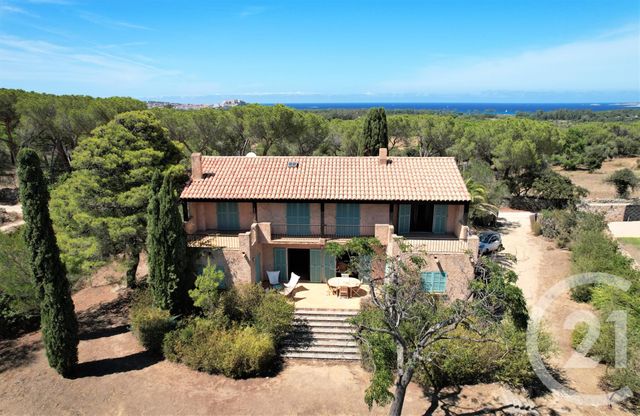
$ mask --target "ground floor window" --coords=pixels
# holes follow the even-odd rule
[[[439,272],[422,272],[421,277],[422,287],[424,291],[431,293],[445,293],[446,289],[447,273],[438,271]]]

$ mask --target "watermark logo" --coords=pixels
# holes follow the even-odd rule
[[[572,276],[558,283],[549,289],[537,302],[531,310],[531,321],[527,333],[527,349],[530,361],[536,374],[541,381],[550,391],[562,395],[574,403],[583,405],[602,406],[620,402],[632,396],[631,390],[627,387],[622,388],[610,394],[586,394],[580,393],[560,383],[551,373],[544,363],[539,350],[538,335],[538,324],[546,319],[558,319],[552,316],[546,316],[552,304],[571,289],[583,286],[597,284],[611,286],[626,292],[632,284],[624,278],[604,273],[586,273]],[[591,360],[585,358],[583,354],[588,353],[597,340],[600,334],[600,321],[594,313],[582,310],[571,314],[565,319],[564,328],[569,330],[574,328],[578,323],[583,322],[587,323],[588,329],[581,343],[571,357],[564,363],[563,368],[593,368],[596,364]],[[625,310],[618,310],[611,313],[605,320],[613,323],[615,338],[615,368],[627,368],[627,316]]]

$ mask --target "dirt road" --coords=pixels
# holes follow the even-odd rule
[[[518,261],[512,267],[519,277],[518,284],[522,289],[530,310],[545,294],[547,290],[571,275],[570,252],[556,247],[554,243],[543,238],[534,236],[531,232],[529,212],[510,211],[500,213],[503,225],[503,244],[506,252],[514,255]],[[571,348],[571,328],[565,328],[565,324],[576,311],[592,313],[593,309],[590,305],[577,303],[570,299],[568,286],[563,294],[546,311],[544,323],[545,328],[551,335],[557,347],[557,356],[552,360],[552,364],[560,368],[564,379],[564,384],[580,393],[593,394],[602,394],[606,393],[599,386],[605,367],[588,358],[578,354]],[[564,400],[550,395],[537,401],[557,410],[567,405]],[[564,368],[570,357],[576,365],[585,368]],[[591,410],[611,414],[612,410],[592,408]],[[587,408],[581,408],[581,412],[585,412]]]

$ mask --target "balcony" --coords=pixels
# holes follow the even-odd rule
[[[375,236],[375,225],[360,225],[312,224],[293,224],[271,223],[271,238],[274,239],[321,238],[332,239],[351,238],[361,236]]]
[[[240,246],[239,235],[242,231],[224,231],[209,230],[187,235],[187,246],[195,248],[222,248],[238,250]]]
[[[456,253],[466,253],[470,248],[467,239],[458,238],[454,235],[450,234],[416,233],[411,233],[403,236],[404,242],[410,245],[415,249],[419,250],[423,250],[429,253],[437,254]]]

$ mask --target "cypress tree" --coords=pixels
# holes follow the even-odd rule
[[[41,169],[40,160],[34,150],[22,149],[18,156],[18,175],[20,183],[20,196],[25,224],[25,240],[30,253],[30,262],[37,288],[40,305],[42,334],[49,365],[65,377],[71,374],[78,360],[78,326],[69,284],[66,275],[66,270],[61,260],[48,208],[49,194],[46,182]]]
[[[158,227],[157,223],[159,216],[159,201],[158,196],[162,183],[160,172],[156,170],[152,177],[149,199],[147,210],[147,237],[146,244],[148,256],[148,281],[155,298],[156,282],[160,266],[159,261],[160,257],[158,253],[159,245]]]
[[[164,178],[157,196],[150,201],[148,210],[149,216],[148,220],[150,225],[148,242],[150,255],[150,262],[149,281],[153,295],[154,304],[158,307],[176,312],[185,306],[186,295],[185,278],[186,252],[186,237],[178,205],[178,200],[171,175],[167,174]]]
[[[373,108],[369,110],[363,129],[363,138],[364,156],[372,156],[377,155],[378,150],[381,148],[386,148],[388,145],[388,131],[386,113],[383,107],[378,108]]]

